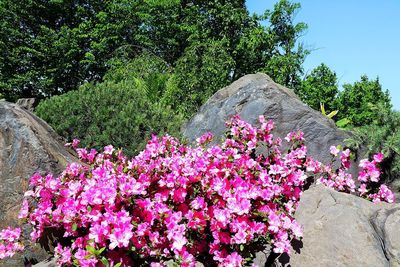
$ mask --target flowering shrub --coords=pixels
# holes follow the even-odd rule
[[[382,153],[379,153],[373,156],[373,160],[371,161],[364,159],[360,161],[359,166],[361,169],[358,176],[358,180],[360,184],[357,189],[351,174],[347,173],[347,172],[350,167],[350,150],[348,149],[341,152],[338,148],[333,146],[330,148],[330,152],[334,158],[340,154],[341,165],[339,169],[332,173],[332,166],[324,166],[322,170],[326,173],[320,173],[321,177],[316,181],[340,192],[355,193],[362,197],[372,201],[375,203],[383,201],[389,203],[393,203],[395,199],[393,192],[384,184],[379,184],[381,173],[379,169],[378,164],[382,162],[384,157]]]
[[[307,156],[307,149],[303,143],[303,134],[299,132],[289,133],[285,139],[290,146],[286,154],[281,152],[282,139],[272,136],[273,122],[260,117],[260,128],[255,128],[236,116],[226,123],[229,128],[226,138],[220,146],[206,146],[212,139],[212,134],[206,134],[198,139],[198,146],[193,148],[182,145],[174,137],[166,136],[161,138],[153,137],[142,152],[130,161],[119,151],[107,145],[102,153],[92,149],[79,148],[76,139],[72,144],[83,163],[71,163],[59,177],[35,175],[30,178],[31,190],[26,192],[20,216],[33,226],[32,239],[36,240],[43,236],[48,228],[62,232],[65,239],[56,244],[55,255],[60,266],[137,266],[141,264],[153,266],[163,266],[168,259],[182,266],[194,266],[196,261],[211,261],[220,266],[241,266],[251,261],[251,248],[257,245],[271,244],[275,253],[290,253],[292,239],[302,237],[302,228],[293,217],[308,177],[316,177],[318,182],[344,192],[352,192],[376,201],[393,201],[393,194],[384,186],[377,188],[379,173],[376,165],[383,159],[381,154],[376,155],[373,161],[363,160],[360,165],[362,169],[359,178],[361,184],[358,189],[348,171],[350,151],[331,148],[332,157],[340,155],[341,165],[337,171],[331,165],[325,165]]]
[[[20,237],[21,233],[21,229],[19,228],[11,229],[13,228],[8,227],[8,228],[1,231],[0,232],[0,259],[2,259],[6,257],[12,257],[16,252],[21,251],[24,249],[23,245],[19,242],[18,241]]]

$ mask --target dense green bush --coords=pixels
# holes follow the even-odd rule
[[[68,139],[77,138],[86,146],[102,147],[107,144],[112,144],[117,147],[125,147],[127,155],[132,155],[144,148],[145,142],[153,134],[168,134],[179,135],[179,130],[184,118],[163,102],[162,93],[167,90],[171,76],[163,62],[154,57],[145,56],[125,64],[121,61],[113,62],[114,66],[105,77],[104,81],[96,84],[88,83],[82,86],[76,91],[72,91],[60,96],[55,96],[41,102],[36,109],[36,113],[47,122],[61,135]]]

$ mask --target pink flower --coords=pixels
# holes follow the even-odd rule
[[[293,220],[291,224],[291,229],[294,235],[298,238],[302,237],[303,235],[303,230],[300,224],[297,223],[297,221]]]
[[[336,148],[338,147],[335,146],[331,146],[330,148],[330,152],[334,157],[335,155],[335,157],[339,154],[340,150]]]
[[[242,264],[243,258],[236,252],[231,253],[233,254],[228,255],[225,259],[223,263],[223,266],[230,267],[238,267],[242,266]]]
[[[381,153],[377,153],[379,154],[376,154],[373,156],[375,163],[381,163],[383,161],[384,157],[385,156]]]
[[[184,188],[180,188],[176,190],[175,190],[173,195],[173,199],[175,203],[183,203],[185,200],[185,198],[187,194],[186,190]]]
[[[274,233],[276,233],[278,232],[280,227],[281,227],[281,222],[279,218],[274,212],[270,212],[270,214],[268,216],[268,224],[269,222],[268,230],[269,230]]]
[[[245,244],[247,241],[247,236],[248,236],[245,230],[245,229],[241,228],[243,229],[239,229],[239,231],[233,236],[232,241],[233,242],[236,244]]]
[[[16,228],[14,229],[10,227],[7,227],[7,228],[0,231],[0,240],[3,240],[9,242],[13,242],[17,241],[20,237],[21,233],[21,229],[20,228]]]
[[[197,197],[190,203],[192,204],[190,204],[192,208],[196,210],[203,209],[205,208],[205,204],[206,205],[203,197]]]
[[[73,139],[72,143],[72,147],[75,148],[77,148],[80,143],[80,140],[78,139]]]
[[[196,139],[196,141],[199,146],[202,145],[206,144],[212,141],[213,137],[213,134],[210,132],[208,132],[204,134],[200,137]]]
[[[368,191],[366,187],[367,187],[367,185],[363,183],[363,185],[362,183],[357,191],[360,192],[360,196],[361,196],[365,195]]]
[[[342,152],[340,156],[340,160],[341,158],[342,165],[345,169],[349,169],[350,165],[350,151],[351,150],[347,149],[343,151]]]
[[[112,154],[115,150],[113,146],[111,145],[107,145],[109,146],[105,146],[104,149],[104,154],[108,155],[112,155]]]
[[[231,213],[226,209],[214,209],[214,215],[215,220],[219,221],[220,222],[224,224],[222,225],[226,225],[229,221]]]
[[[362,183],[358,188],[348,170],[350,166],[350,150],[340,151],[334,146],[329,151],[336,157],[340,156],[340,164],[325,165],[307,156],[303,132],[292,132],[287,135],[289,151],[282,151],[282,140],[272,136],[273,123],[260,116],[260,127],[255,127],[235,116],[228,123],[228,138],[220,145],[191,147],[180,144],[178,140],[170,136],[159,137],[153,136],[144,150],[129,161],[120,150],[116,151],[112,146],[106,146],[103,152],[75,147],[81,162],[71,163],[59,177],[35,174],[31,178],[29,191],[25,192],[20,217],[26,218],[33,227],[31,238],[40,239],[47,228],[58,228],[72,241],[70,245],[56,246],[55,253],[59,265],[69,265],[74,262],[80,266],[98,266],[100,258],[105,257],[109,262],[110,267],[119,262],[124,266],[134,266],[130,256],[133,251],[151,262],[151,266],[164,266],[163,262],[171,259],[182,267],[195,266],[195,257],[201,253],[210,253],[212,264],[223,266],[240,266],[248,264],[240,250],[234,251],[239,244],[246,245],[267,235],[275,253],[289,253],[291,249],[291,239],[302,237],[302,227],[293,218],[309,176],[315,176],[318,182],[341,192],[353,192],[374,202],[394,202],[394,195],[388,187],[379,184],[380,171],[377,165],[384,157],[378,154],[372,161],[361,160],[358,180]],[[9,228],[0,232],[0,258],[12,255],[23,247],[18,242],[20,231]],[[198,140],[203,144],[211,140],[211,134],[206,134]],[[263,147],[267,153],[254,153]]]
[[[22,206],[20,212],[18,216],[19,219],[26,218],[27,218],[29,211],[29,204],[27,199],[25,197],[23,200]]]
[[[71,264],[72,262],[72,257],[71,250],[68,248],[64,248],[59,244],[58,243],[54,250],[56,259],[57,259],[57,263],[61,266],[65,264]]]
[[[172,249],[175,249],[179,251],[180,250],[186,245],[187,241],[187,239],[183,236],[185,235],[179,234],[175,235],[174,234],[173,240]]]

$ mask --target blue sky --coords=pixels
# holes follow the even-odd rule
[[[295,17],[297,22],[301,21],[308,24],[308,28],[301,40],[309,49],[313,50],[304,63],[305,71],[308,72],[323,62],[336,72],[339,80],[339,84],[350,83],[360,79],[361,75],[366,74],[370,79],[374,79],[378,76],[383,88],[389,90],[394,108],[400,111],[400,0],[337,0],[333,1],[309,0],[292,0],[301,4],[301,8]],[[246,0],[249,11],[261,14],[267,9],[271,9],[277,1],[265,0]]]

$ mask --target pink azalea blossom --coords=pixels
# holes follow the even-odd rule
[[[384,159],[382,154],[375,155],[372,160],[361,160],[357,186],[348,170],[350,166],[350,150],[341,150],[333,145],[329,151],[340,164],[325,164],[308,157],[303,132],[292,132],[285,137],[290,150],[282,151],[282,139],[272,134],[274,123],[260,116],[257,128],[235,116],[225,124],[229,127],[225,140],[220,145],[204,146],[212,140],[212,134],[206,134],[198,139],[200,146],[194,147],[185,146],[169,135],[162,137],[152,136],[144,150],[131,159],[127,159],[120,149],[116,151],[113,146],[105,146],[102,152],[92,149],[78,148],[78,141],[71,144],[76,150],[81,162],[70,163],[60,176],[34,174],[30,179],[29,190],[25,193],[20,214],[33,228],[31,235],[33,240],[41,239],[49,228],[58,229],[71,243],[56,244],[55,253],[58,265],[100,266],[102,260],[107,259],[110,267],[119,263],[123,266],[134,266],[132,254],[148,261],[154,267],[163,266],[169,259],[184,267],[195,266],[195,259],[207,254],[216,266],[241,266],[250,264],[239,247],[248,245],[258,238],[267,236],[274,253],[291,253],[291,240],[302,237],[302,226],[293,218],[307,182],[314,177],[319,183],[336,190],[361,196],[375,202],[394,202],[394,193],[386,186],[380,184],[379,164]],[[22,230],[8,228],[0,232],[0,258],[12,256],[23,248],[19,240]],[[256,153],[262,146],[268,153]]]

